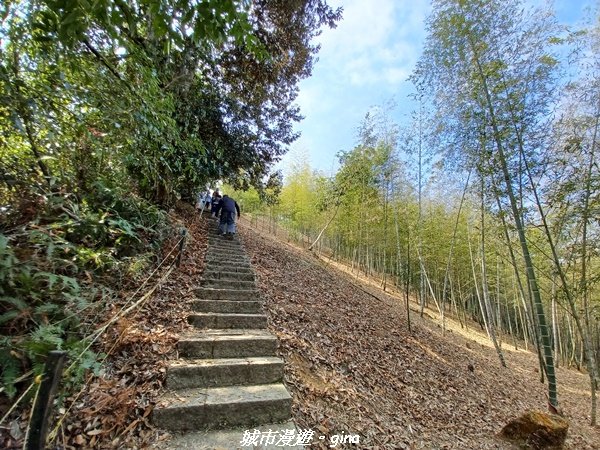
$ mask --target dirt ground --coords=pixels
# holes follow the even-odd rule
[[[257,274],[258,283],[266,301],[270,330],[280,338],[280,354],[285,360],[285,381],[294,398],[293,415],[299,427],[330,437],[336,434],[359,434],[361,444],[347,448],[374,449],[509,449],[513,446],[495,437],[505,423],[528,410],[546,410],[545,386],[539,382],[536,355],[505,344],[503,348],[508,367],[503,369],[487,337],[475,329],[463,330],[458,323],[448,320],[445,334],[434,310],[422,319],[415,312],[411,313],[412,333],[407,330],[406,311],[400,298],[382,292],[375,281],[352,276],[344,266],[329,264],[306,252],[242,225],[240,233]],[[49,448],[143,449],[167,438],[169,434],[152,426],[150,414],[163,389],[168,361],[177,357],[177,335],[187,329],[188,300],[194,299],[194,289],[201,276],[207,243],[207,220],[200,220],[194,210],[183,208],[178,215],[190,233],[181,265],[138,312],[121,321],[108,332],[97,349],[109,354],[103,376],[91,376],[78,394],[66,399],[51,425],[60,431]],[[600,449],[600,430],[589,427],[590,398],[587,374],[559,368],[559,401],[570,426],[567,449]],[[0,433],[0,448],[21,448],[30,410],[24,409]],[[321,441],[310,448],[326,447]],[[130,293],[123,292],[123,303]]]
[[[294,397],[293,414],[299,427],[312,429],[321,435],[359,434],[361,449],[507,449],[515,447],[495,436],[507,422],[528,410],[547,411],[546,385],[540,383],[537,356],[505,342],[503,349],[508,368],[503,368],[487,337],[475,329],[463,330],[458,323],[448,320],[445,334],[435,311],[428,311],[429,317],[421,318],[411,310],[412,333],[407,330],[406,311],[401,298],[385,293],[367,280],[361,280],[306,252],[244,226],[240,233],[256,271],[259,287],[265,296],[269,317],[269,328],[280,338],[280,353],[286,362],[286,382]],[[560,405],[570,425],[566,449],[600,449],[600,429],[589,427],[590,400],[588,375],[559,367],[557,374]]]

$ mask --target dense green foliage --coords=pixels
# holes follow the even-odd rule
[[[6,184],[2,188],[2,204],[8,204],[17,189],[33,183],[66,186],[69,192],[84,191],[98,177],[120,185],[129,184],[147,198],[164,204],[179,196],[185,196],[211,179],[226,178],[241,184],[260,187],[271,166],[295,138],[291,124],[300,117],[295,101],[298,81],[310,74],[315,48],[309,42],[322,25],[333,26],[340,14],[319,0],[296,2],[259,2],[219,1],[170,3],[158,0],[133,4],[117,1],[96,2],[92,6],[84,2],[22,1],[5,4],[2,18],[0,82],[2,86],[2,165]]]
[[[15,394],[14,382],[17,377],[32,368],[36,374],[41,372],[45,357],[50,350],[67,350],[72,357],[83,358],[74,375],[76,379],[95,363],[95,354],[90,350],[83,351],[88,343],[83,337],[88,337],[97,325],[92,321],[107,308],[126,278],[137,281],[153,263],[158,248],[168,230],[164,213],[154,206],[125,196],[123,192],[114,191],[98,184],[84,202],[79,202],[72,196],[53,196],[48,198],[43,211],[37,211],[38,218],[8,235],[0,234],[0,330],[1,334],[0,349],[3,365],[2,380],[8,396]]]
[[[317,48],[310,42],[323,26],[333,27],[341,14],[321,0],[281,1],[209,0],[150,0],[127,2],[120,0],[14,0],[0,5],[0,328],[0,346],[3,392],[14,397],[16,380],[23,374],[39,373],[45,355],[52,349],[65,349],[78,356],[86,347],[97,314],[104,316],[118,290],[136,282],[156,264],[160,248],[169,232],[167,216],[160,208],[171,207],[177,199],[189,199],[208,182],[222,178],[239,187],[255,186],[265,199],[278,185],[278,175],[269,175],[270,169],[296,137],[292,125],[301,117],[295,102],[299,80],[310,75]],[[87,349],[78,370],[79,375],[94,364],[94,354]]]

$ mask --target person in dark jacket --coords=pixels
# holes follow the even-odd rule
[[[240,215],[240,210],[239,206],[235,200],[227,195],[223,195],[216,207],[216,212],[217,218],[220,212],[220,219],[219,230],[222,236],[228,235],[233,236],[236,231],[236,218],[239,219]]]
[[[211,200],[211,215],[216,218],[216,209],[222,197],[221,196],[218,189],[217,189],[213,192]]]

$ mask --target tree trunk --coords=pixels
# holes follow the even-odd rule
[[[482,174],[481,199],[481,210],[480,219],[481,233],[480,231],[481,241],[480,245],[481,251],[481,266],[482,288],[483,302],[485,306],[485,310],[482,310],[482,314],[488,315],[486,323],[488,328],[488,335],[492,341],[501,363],[503,367],[506,367],[506,363],[502,352],[497,340],[492,312],[492,308],[490,300],[490,296],[487,281],[486,259],[485,250],[485,222],[484,199],[484,187],[483,176]]]
[[[518,235],[525,265],[527,277],[535,305],[544,353],[544,357],[548,382],[548,396],[550,409],[558,410],[558,399],[554,361],[546,318],[535,272],[525,233],[524,227],[512,185],[512,181],[497,122],[495,111],[487,84],[487,78],[481,66],[475,46],[471,40],[471,47],[484,92],[497,152],[497,159],[500,164]]]
[[[323,234],[332,222],[336,216],[339,208],[339,204],[338,204],[333,214],[325,226],[320,232],[315,240],[308,248],[309,251],[313,251],[312,250],[315,245],[320,239]]]

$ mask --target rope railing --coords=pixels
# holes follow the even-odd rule
[[[264,232],[278,238],[283,238],[288,242],[293,242],[299,245],[303,248],[307,249],[313,241],[311,236],[307,235],[305,231],[290,228],[281,223],[275,217],[256,214],[252,214],[249,218],[242,218],[240,223],[245,223],[249,226],[260,232]]]
[[[75,366],[90,348],[108,328],[132,310],[139,306],[146,301],[158,286],[165,278],[164,276],[145,294],[137,301],[128,306],[127,306],[150,280],[154,276],[176,249],[180,248],[180,245],[186,237],[186,234],[183,234],[178,242],[144,281],[129,298],[117,313],[108,321],[104,325],[97,329],[89,336],[82,340],[86,340],[91,339],[89,343],[84,349],[69,366],[65,371],[65,373],[69,373],[71,369]],[[167,275],[170,275],[173,268],[173,264],[168,270]]]
[[[42,375],[38,375],[0,419],[1,426],[28,395],[33,388],[38,386],[34,398],[34,410],[43,409],[37,414],[39,422],[32,429],[32,419],[36,414],[31,415],[25,436],[26,440],[24,448],[30,449],[35,448],[45,449],[46,442],[47,422],[49,415],[48,408],[51,408],[55,390],[59,380],[72,371],[88,351],[111,326],[134,310],[136,314],[152,295],[164,282],[168,278],[175,268],[179,267],[187,235],[187,229],[182,229],[179,240],[155,268],[129,297],[114,316],[104,324],[82,340],[87,342],[85,347],[71,362],[63,373],[61,364],[59,370],[55,370],[47,364]],[[59,428],[87,387],[85,382],[67,409],[63,412],[49,435],[50,444],[56,439]],[[135,298],[178,249],[178,253],[167,270],[162,274],[157,282],[136,301]],[[109,350],[100,361],[101,366],[115,349],[128,329],[124,328]],[[41,389],[48,390],[49,395],[44,395],[43,404],[40,404],[38,395]],[[50,390],[49,385],[55,386]],[[34,372],[30,371],[29,376]]]
[[[137,309],[136,314],[158,288],[170,275],[175,268],[180,265],[176,262],[181,255],[180,253],[167,270],[153,286],[143,295],[138,300],[127,306],[128,302],[125,303],[117,313],[106,323],[92,334],[92,340],[64,372],[67,374],[72,370],[87,351],[109,328],[112,325],[124,317],[130,312]],[[187,236],[185,229],[183,229],[179,240],[175,245],[154,270],[130,297],[131,302],[141,290],[166,262],[177,248],[181,253]],[[73,406],[85,391],[88,384],[84,383],[69,406],[61,416],[52,430],[49,436],[50,443],[54,442],[61,425],[70,412]],[[115,349],[130,327],[125,327],[121,332],[110,348],[100,361],[102,365]]]
[[[246,226],[253,228],[257,232],[277,237],[282,241],[291,242],[305,250],[311,250],[310,247],[314,242],[316,237],[316,231],[314,236],[306,231],[298,230],[287,226],[276,218],[270,215],[258,214],[253,214],[248,218],[242,219],[242,223]],[[351,260],[340,255],[336,255],[334,249],[323,236],[317,243],[314,248],[320,256],[328,261],[333,260],[344,266],[352,267]],[[371,269],[369,277],[377,279],[382,283],[385,276],[389,276],[392,274]],[[388,284],[385,289],[389,292],[400,294],[404,292],[403,287],[399,287],[393,284]],[[352,270],[348,273],[358,276]]]
[[[7,419],[21,402],[28,394],[31,389],[38,384],[40,383],[38,382],[36,378],[11,406],[6,413],[0,420],[0,426]]]

